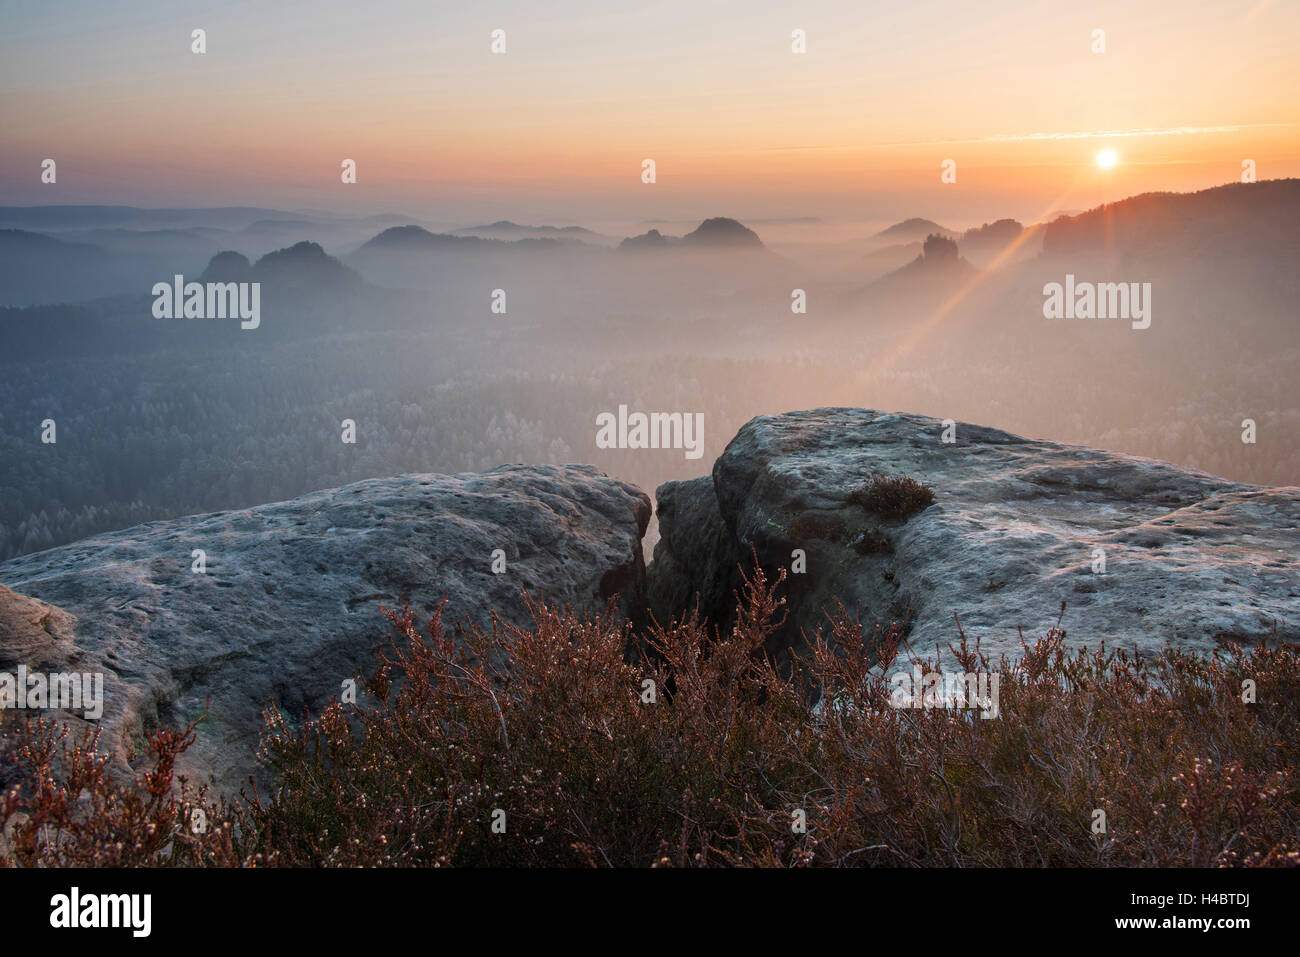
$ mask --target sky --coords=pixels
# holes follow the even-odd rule
[[[459,225],[498,219],[587,225],[732,216],[745,220],[812,217],[883,222],[920,214],[957,227],[1009,215],[1030,222],[1058,209],[1080,209],[1145,191],[1198,189],[1240,179],[1243,160],[1254,159],[1259,179],[1300,176],[1300,6],[1295,0],[1129,0],[1111,3],[942,0],[771,3],[758,0],[627,2],[249,2],[0,0],[0,204],[253,205],[362,214],[395,211]],[[343,159],[356,160],[357,183],[340,182]],[[40,182],[45,157],[57,162],[57,183]],[[192,53],[191,33],[206,30],[206,53]],[[505,31],[506,53],[491,52],[492,30]],[[656,183],[641,182],[642,161],[655,160]],[[806,53],[792,53],[794,30],[805,31]],[[943,161],[955,162],[956,182],[941,182]],[[1118,161],[1106,170],[1095,159],[1107,149]],[[1094,52],[1094,30],[1105,30],[1105,52]]]

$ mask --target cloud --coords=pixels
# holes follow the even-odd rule
[[[951,140],[945,142],[1011,142],[1045,140],[1068,140],[1075,139],[1214,134],[1238,132],[1243,130],[1270,127],[1285,127],[1295,125],[1290,123],[1268,123],[1262,124],[1215,126],[1188,126],[1164,128],[1140,128],[1124,130],[1105,130],[1062,132],[1046,132],[998,135],[967,140]]]
[[[1231,125],[1201,126],[1186,126],[1162,128],[1136,128],[1124,130],[1063,131],[1001,134],[980,137],[901,142],[843,145],[770,147],[771,150],[831,150],[911,147],[980,143],[998,143],[1132,137],[1201,135],[1231,133],[1252,129],[1293,127],[1293,122]]]

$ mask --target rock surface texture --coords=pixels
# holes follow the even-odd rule
[[[657,490],[660,533],[649,575],[650,610],[662,622],[698,604],[714,620],[727,618],[738,563],[751,564],[751,548],[765,569],[791,568],[795,549],[806,551],[807,571],[789,576],[790,619],[777,641],[778,650],[813,632],[836,597],[865,624],[910,616],[910,643],[921,654],[957,641],[954,613],[986,651],[1018,653],[1020,628],[1031,641],[1056,622],[1063,600],[1067,605],[1062,624],[1072,645],[1119,645],[1148,655],[1169,643],[1204,651],[1225,639],[1252,641],[1263,636],[1300,641],[1300,487],[1260,488],[1133,456],[1016,437],[1002,431],[957,423],[954,443],[945,443],[939,419],[858,409],[829,408],[754,419],[745,425],[715,463],[711,477],[665,484]],[[883,520],[847,499],[873,472],[913,477],[934,489],[934,504],[905,520]]]
[[[445,596],[444,621],[488,623],[492,610],[508,621],[527,623],[521,592],[580,609],[597,609],[618,592],[624,613],[635,616],[645,607],[645,574],[640,545],[651,512],[645,493],[587,467],[519,467],[462,475],[410,475],[366,481],[280,503],[138,526],[0,564],[0,640],[0,670],[104,672],[103,740],[120,771],[144,758],[144,733],[160,724],[181,725],[210,709],[182,769],[194,780],[237,792],[253,769],[264,704],[273,700],[292,721],[339,693],[342,681],[369,667],[389,629],[380,609],[409,603],[421,628]],[[492,573],[494,549],[505,551],[506,572]],[[205,552],[206,573],[194,572],[194,549]]]

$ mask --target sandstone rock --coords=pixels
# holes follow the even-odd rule
[[[444,596],[449,600],[443,621],[488,623],[490,613],[525,624],[521,592],[581,609],[602,608],[610,595],[620,593],[624,614],[637,614],[645,607],[644,568],[639,545],[651,512],[645,493],[587,467],[518,467],[465,475],[410,475],[366,481],[277,504],[152,523],[0,563],[0,611],[0,662],[52,669],[105,672],[104,742],[121,763],[140,763],[145,731],[159,724],[181,725],[200,715],[210,695],[209,717],[181,769],[226,791],[238,790],[252,770],[264,704],[271,699],[293,720],[339,693],[342,681],[371,666],[374,649],[389,632],[380,609],[410,604],[421,627]],[[492,574],[492,551],[506,551],[507,572]],[[190,571],[195,548],[206,553],[206,575]]]
[[[715,463],[711,478],[665,484],[658,491],[661,538],[648,574],[651,608],[660,622],[689,609],[698,598],[704,613],[725,620],[740,560],[748,566],[751,547],[765,568],[790,567],[794,548],[807,551],[807,574],[789,576],[790,619],[776,646],[795,644],[824,621],[822,614],[837,597],[866,624],[911,615],[910,642],[921,653],[956,641],[955,613],[969,635],[995,654],[1020,650],[1018,628],[1031,640],[1055,622],[1064,600],[1067,640],[1077,645],[1121,645],[1147,655],[1170,642],[1205,652],[1222,639],[1300,639],[1300,489],[1247,486],[1168,464],[1117,453],[1031,440],[980,426],[957,424],[955,445],[942,443],[939,419],[855,409],[819,409],[754,419],[744,426]],[[910,475],[934,488],[935,504],[905,521],[882,521],[846,499],[873,472]],[[1105,556],[1105,574],[1092,571],[1097,554]]]

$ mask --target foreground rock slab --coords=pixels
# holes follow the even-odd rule
[[[645,602],[641,541],[651,513],[646,494],[587,467],[504,467],[480,474],[414,475],[367,481],[271,505],[148,524],[0,563],[0,638],[0,671],[29,670],[105,673],[104,740],[121,770],[141,764],[145,733],[160,724],[180,726],[209,711],[183,769],[195,780],[236,792],[252,771],[264,705],[272,700],[293,720],[339,693],[342,681],[368,667],[389,629],[380,609],[410,604],[421,627],[445,596],[444,621],[487,624],[493,610],[508,622],[527,623],[521,592],[582,610],[603,608],[610,595],[620,594],[624,614],[638,615]],[[505,572],[492,572],[495,549],[505,551]],[[207,573],[194,572],[194,550],[203,550]]]
[[[792,568],[795,549],[806,553],[806,573],[789,575],[790,618],[774,650],[787,648],[824,623],[823,612],[838,598],[866,624],[911,616],[910,642],[921,653],[957,641],[956,614],[969,636],[994,653],[1019,651],[1019,629],[1031,640],[1055,623],[1065,601],[1063,625],[1070,643],[1094,647],[1103,641],[1149,654],[1170,643],[1207,652],[1222,640],[1300,639],[1300,488],[1264,488],[1240,484],[1153,460],[1019,437],[998,430],[957,423],[954,443],[943,443],[944,424],[932,418],[859,409],[827,408],[753,419],[743,427],[714,465],[711,477],[665,484],[657,490],[660,538],[650,570],[650,608],[661,622],[695,606],[716,619],[727,618],[738,563],[751,564],[751,548],[766,569]],[[909,475],[934,488],[934,504],[905,521],[884,521],[847,499],[874,472]]]

